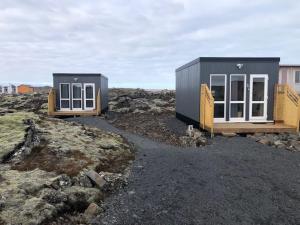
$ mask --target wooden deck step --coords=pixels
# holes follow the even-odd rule
[[[297,128],[295,127],[286,125],[282,123],[230,123],[215,123],[214,126],[214,133],[220,134],[223,133],[293,133],[297,132]]]

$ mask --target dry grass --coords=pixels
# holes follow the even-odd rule
[[[54,172],[59,175],[60,174],[66,174],[72,177],[78,175],[80,171],[92,164],[94,162],[89,158],[82,152],[76,150],[67,152],[63,157],[58,155],[57,152],[52,151],[45,145],[41,145],[34,148],[29,156],[20,163],[16,165],[12,166],[12,168],[21,171],[29,171],[38,168],[45,171],[50,172]]]

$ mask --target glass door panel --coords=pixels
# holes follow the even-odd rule
[[[73,110],[82,110],[82,85],[79,83],[73,83],[72,86],[72,102]]]
[[[268,86],[268,75],[251,75],[250,78],[250,120],[254,121],[258,120],[258,121],[262,120],[266,121],[267,119],[267,102],[268,98],[267,94]]]
[[[210,77],[210,87],[212,94],[214,98],[214,105],[215,103],[214,110],[214,121],[217,122],[223,122],[225,121],[226,113],[226,75],[218,75],[212,74]]]
[[[242,74],[234,74],[230,75],[230,121],[245,121],[245,109],[246,89],[246,75]]]
[[[95,109],[95,85],[93,84],[84,84],[85,100],[84,98],[85,105],[85,109],[87,110],[91,110]]]

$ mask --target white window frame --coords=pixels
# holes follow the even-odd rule
[[[211,91],[212,77],[215,76],[224,76],[225,78],[224,97],[224,101],[214,101],[214,104],[224,104],[224,118],[214,118],[214,122],[217,123],[227,122],[226,121],[226,115],[227,109],[226,111],[227,106],[226,108],[227,92],[227,74],[210,74],[210,89]]]
[[[81,111],[82,109],[83,104],[82,103],[82,83],[72,83],[72,110],[77,111]],[[80,93],[81,97],[79,98],[74,98],[73,91],[73,86],[74,86],[76,85],[80,85],[81,95]],[[81,108],[74,108],[74,101],[78,101],[80,100],[81,102]]]
[[[84,83],[84,110],[94,110],[96,108],[95,103],[95,83]],[[93,99],[92,98],[88,98],[87,100],[86,96],[86,86],[93,86]],[[86,105],[86,101],[89,100],[93,100],[93,106],[94,107],[87,107]]]
[[[247,87],[246,82],[246,74],[230,74],[230,82],[229,87],[230,85],[229,107],[229,121],[234,122],[244,122],[246,119],[246,91]],[[244,78],[244,98],[243,96],[244,101],[232,101],[231,98],[231,85],[232,77],[234,76],[243,76]],[[243,117],[231,117],[231,104],[243,104]]]
[[[71,96],[70,85],[71,87],[70,83],[59,83],[60,100],[60,111],[69,111],[71,110],[70,106],[71,108]],[[62,84],[66,84],[69,85],[69,98],[62,98],[61,86]],[[67,101],[68,100],[69,102],[69,108],[62,108],[62,106],[61,102],[63,101]]]
[[[267,120],[267,115],[268,95],[268,84],[269,78],[268,74],[250,74],[250,87],[249,106],[249,121],[254,122],[268,121]],[[253,94],[253,78],[263,78],[265,79],[265,83],[264,88],[265,88],[264,95],[264,100],[262,101],[254,101],[252,100]],[[264,112],[263,116],[260,117],[256,117],[252,116],[252,105],[256,103],[259,104],[263,103],[264,105]]]

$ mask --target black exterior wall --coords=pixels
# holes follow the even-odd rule
[[[200,103],[196,96],[192,98],[190,97],[193,92],[193,95],[200,94],[200,84],[206,83],[210,88],[210,74],[226,74],[227,79],[226,86],[227,84],[226,103],[226,121],[229,121],[229,106],[230,76],[232,74],[246,74],[246,121],[249,121],[249,97],[250,93],[249,89],[250,81],[250,74],[268,74],[268,86],[267,120],[273,120],[274,96],[274,92],[275,84],[278,83],[279,65],[280,58],[276,57],[270,58],[253,58],[235,57],[231,58],[223,57],[201,57],[181,67],[176,70],[176,112],[195,121],[199,122],[200,115],[199,114]],[[198,65],[199,71],[190,69],[196,65]],[[194,115],[191,111],[197,110],[197,115]],[[242,68],[238,68],[237,64],[243,64]],[[189,86],[181,82],[190,82]],[[191,89],[196,90],[194,93]],[[200,79],[196,79],[197,76]]]
[[[54,73],[53,76],[53,86],[56,92],[56,109],[60,111],[60,89],[59,87],[60,83],[69,83],[70,85],[70,98],[72,103],[72,82],[73,83],[81,83],[83,88],[84,83],[91,83],[95,84],[95,94],[94,92],[95,97],[97,96],[99,88],[100,88],[101,102],[101,110],[103,111],[107,110],[108,106],[108,81],[107,77],[106,77],[101,74],[85,74],[79,73],[81,74],[73,73]],[[85,109],[84,108],[83,104],[82,105],[82,109]],[[71,105],[71,110],[72,108],[72,104]]]

